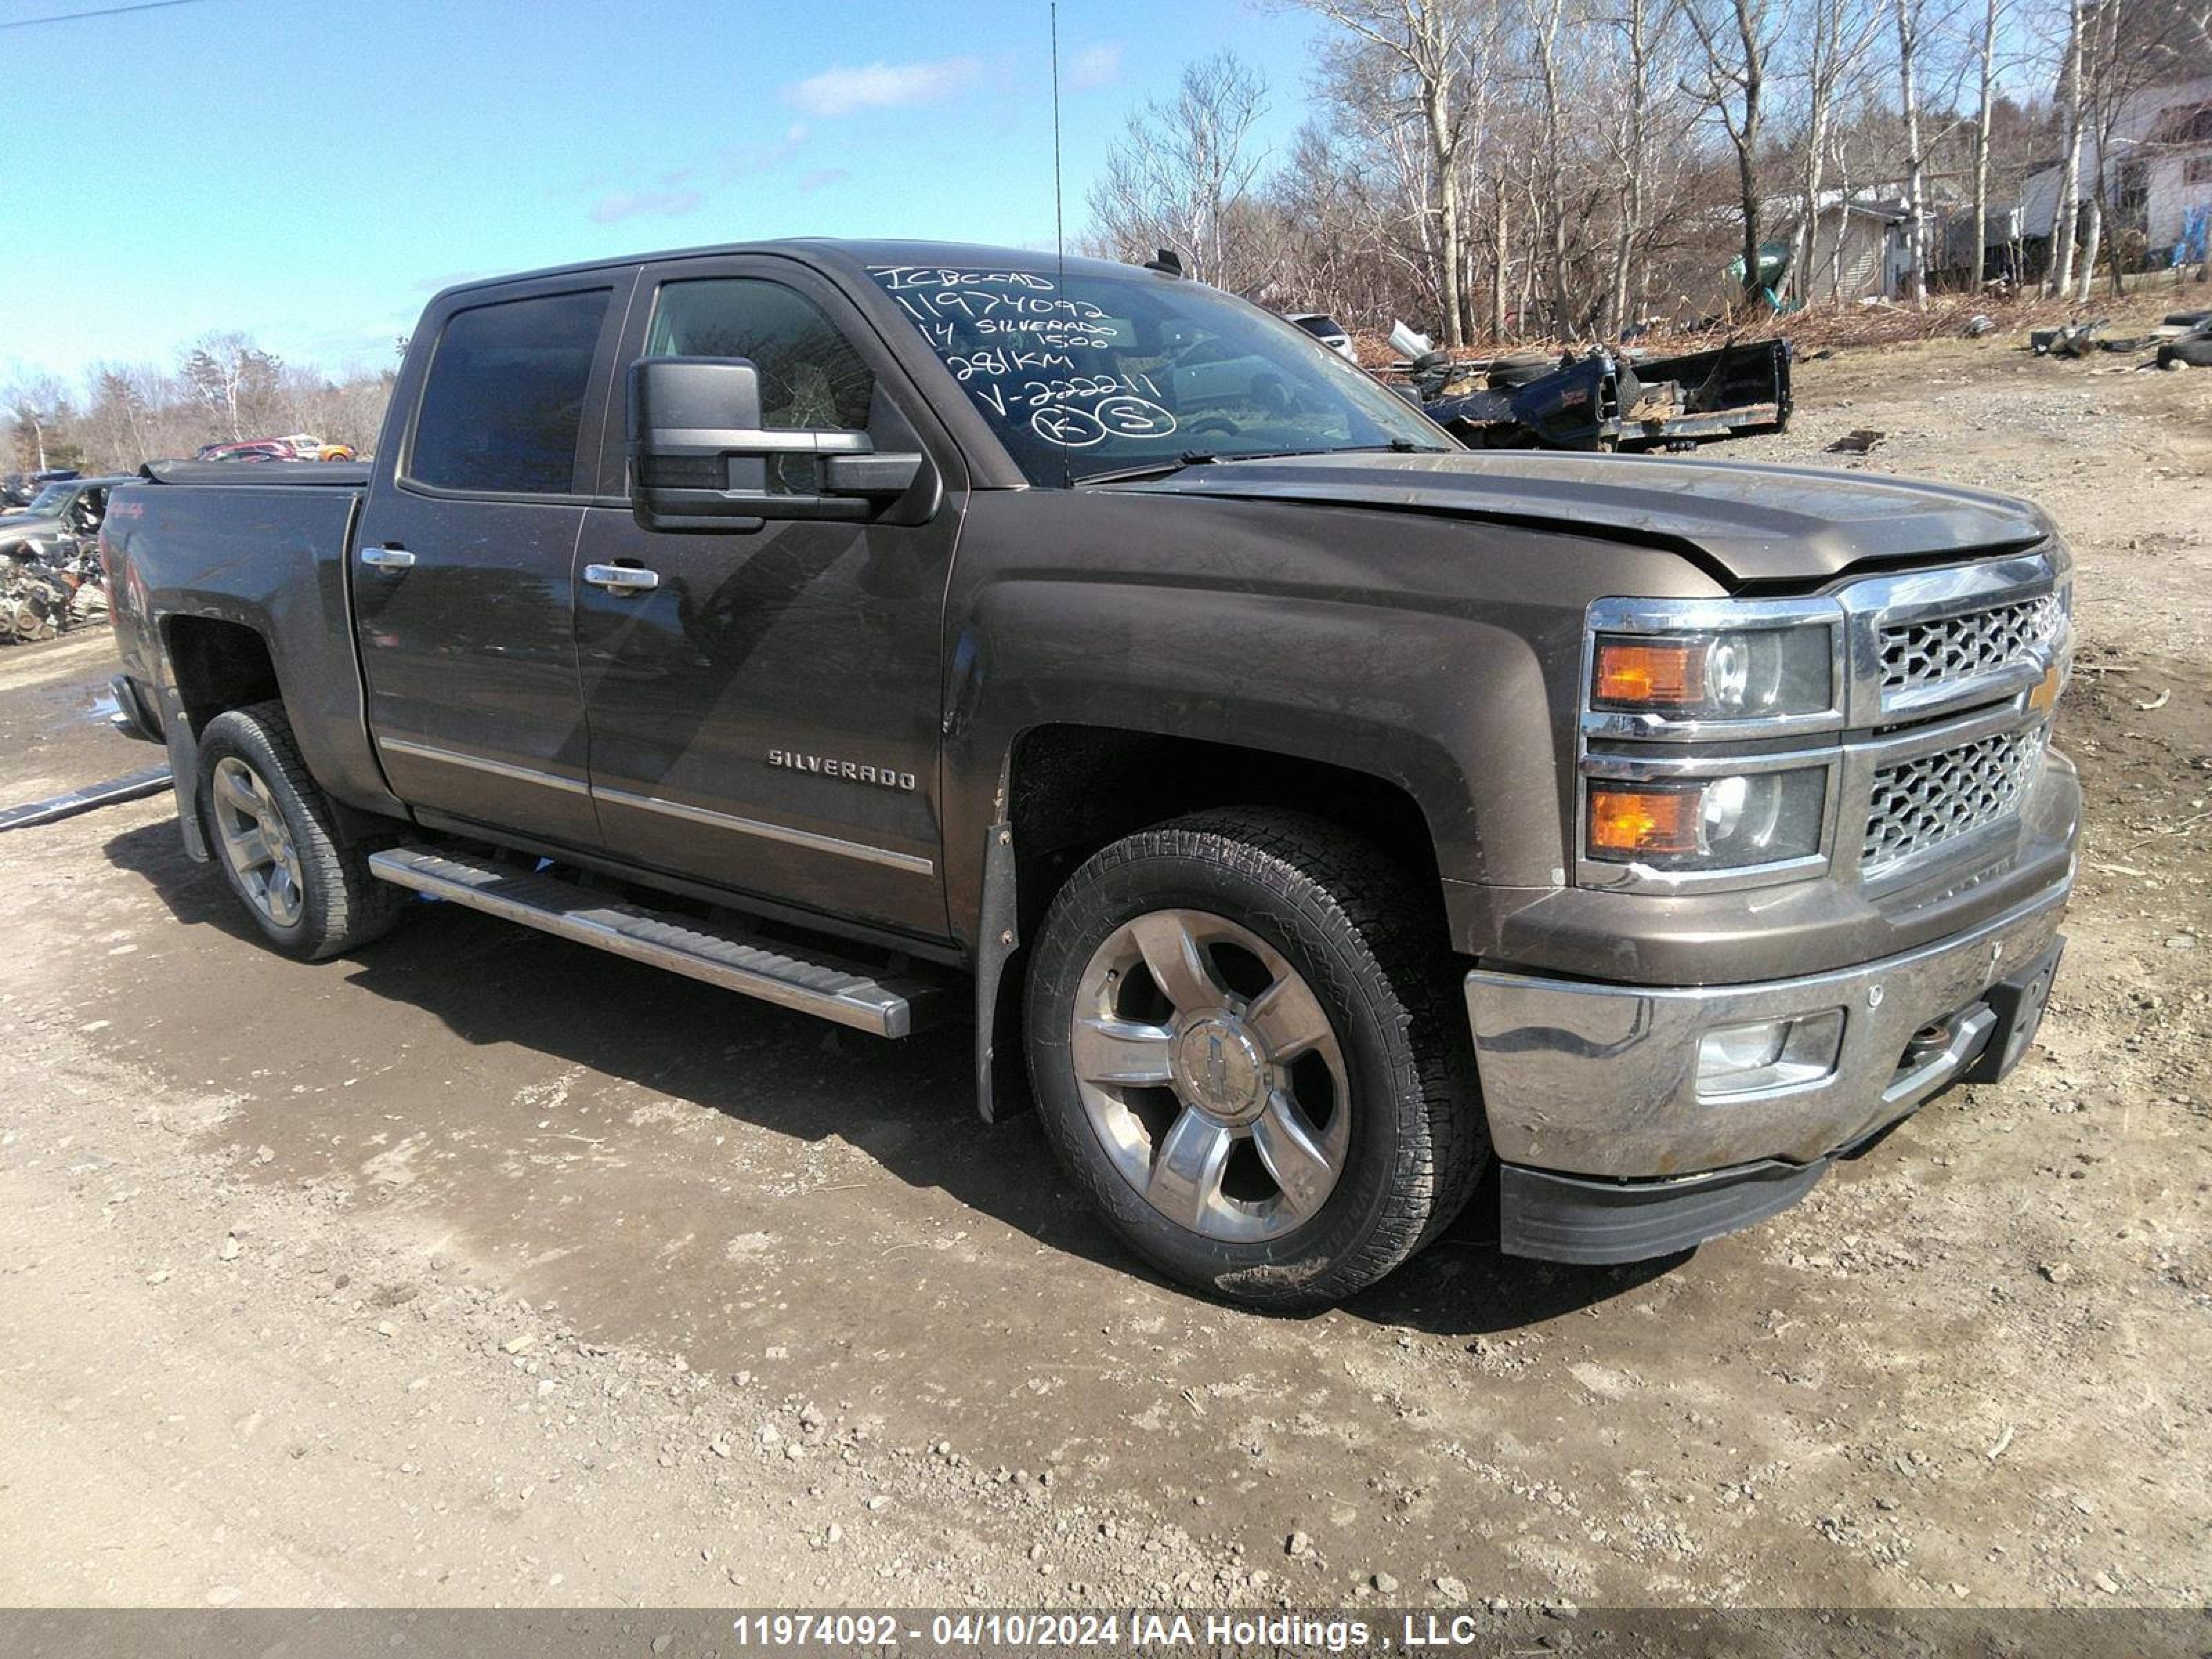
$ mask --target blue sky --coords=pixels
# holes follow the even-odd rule
[[[649,0],[622,5],[573,0],[362,0],[336,7],[280,0],[213,0],[20,28],[4,25],[123,0],[0,0],[0,50],[20,116],[7,124],[11,222],[0,261],[0,380],[33,368],[74,376],[99,359],[173,362],[181,344],[210,330],[242,329],[288,359],[332,368],[381,363],[434,289],[454,279],[629,252],[785,234],[905,235],[1048,244],[1053,231],[1048,9],[1042,0],[838,3],[838,0]],[[1297,125],[1322,29],[1304,14],[1219,0],[1063,0],[1060,14],[1068,230],[1083,228],[1085,190],[1133,106],[1170,88],[1185,62],[1231,46],[1271,82],[1267,140],[1279,147]]]

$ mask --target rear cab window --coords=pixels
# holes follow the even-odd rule
[[[605,287],[501,301],[457,311],[444,323],[429,365],[404,469],[406,481],[436,491],[560,496],[575,489],[580,425],[591,388],[593,362],[613,294]]]

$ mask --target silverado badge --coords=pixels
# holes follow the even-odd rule
[[[915,773],[823,756],[776,749],[768,751],[767,763],[770,768],[818,774],[822,775],[907,792],[914,791],[918,785]]]

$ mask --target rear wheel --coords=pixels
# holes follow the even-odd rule
[[[1267,1307],[1310,1306],[1341,1299],[1381,1278],[1442,1229],[1464,1205],[1486,1149],[1464,1025],[1433,911],[1386,858],[1333,825],[1295,814],[1244,811],[1207,813],[1133,836],[1101,851],[1068,881],[1047,915],[1029,983],[1031,1073],[1054,1151],[1115,1231],[1137,1252],[1184,1283]]]
[[[398,921],[407,898],[403,891],[374,878],[368,868],[368,848],[343,842],[337,831],[337,812],[306,768],[281,704],[271,702],[227,712],[210,721],[200,737],[198,799],[207,840],[228,885],[267,939],[285,954],[312,961],[335,955],[382,935]]]

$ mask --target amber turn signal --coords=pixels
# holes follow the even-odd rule
[[[1595,854],[1686,856],[1699,851],[1698,830],[1703,791],[1697,789],[1662,789],[1611,783],[1593,785],[1589,797],[1589,833],[1590,851]]]
[[[1593,692],[1597,705],[1636,708],[1686,708],[1700,705],[1706,696],[1705,672],[1709,645],[1704,640],[1666,640],[1644,641],[1600,639],[1596,647]]]

